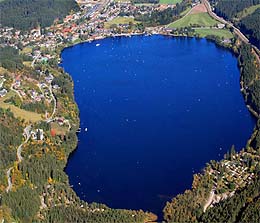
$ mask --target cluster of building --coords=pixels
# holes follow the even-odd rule
[[[2,39],[0,46],[8,45],[17,48],[20,44],[24,47],[31,47],[36,46],[38,47],[31,52],[24,53],[33,57],[33,62],[45,62],[51,59],[55,58],[55,54],[51,54],[54,49],[65,43],[71,42],[72,43],[78,41],[90,41],[115,35],[115,30],[109,27],[104,26],[105,23],[112,20],[118,16],[123,16],[132,17],[137,14],[142,14],[156,10],[162,10],[168,7],[174,7],[174,5],[155,5],[151,4],[149,5],[135,5],[130,2],[116,2],[112,0],[91,1],[89,0],[78,0],[81,10],[65,17],[62,22],[58,21],[56,22],[50,27],[43,29],[40,27],[36,27],[29,32],[21,31],[8,27],[0,27],[0,39]]]
[[[230,160],[226,159],[222,160],[217,168],[211,167],[209,173],[213,178],[213,183],[214,187],[218,193],[223,193],[232,192],[242,188],[251,183],[253,178],[255,177],[254,171],[256,167],[260,160],[260,156],[256,154],[249,153],[242,150],[241,152],[231,156]]]
[[[44,78],[43,77],[41,82],[39,82],[34,79],[27,78],[19,76],[17,76],[12,84],[11,89],[17,93],[20,97],[21,99],[26,101],[27,102],[33,103],[42,101],[46,100],[49,104],[52,100],[51,93],[49,89],[49,87],[52,81],[53,77],[54,76],[50,75]]]

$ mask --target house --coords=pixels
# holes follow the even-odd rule
[[[43,132],[44,133],[42,129],[36,129],[36,133],[35,131],[31,131],[31,136],[33,140],[42,141],[44,138]]]
[[[218,30],[219,29],[223,29],[225,26],[225,24],[220,24],[222,23],[218,24],[217,25]]]
[[[6,95],[7,91],[6,89],[2,89],[1,91],[0,89],[0,97],[4,97]]]

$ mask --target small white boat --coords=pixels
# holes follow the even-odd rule
[[[96,44],[96,46],[100,46],[100,44]]]
[[[87,130],[89,129],[85,128],[85,132],[89,131]]]

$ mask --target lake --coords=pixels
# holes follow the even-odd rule
[[[71,184],[80,198],[90,202],[100,202],[114,208],[141,209],[154,212],[160,216],[165,203],[177,194],[191,187],[193,174],[202,170],[206,163],[213,159],[221,160],[227,151],[234,144],[237,150],[241,149],[246,143],[252,132],[255,122],[247,109],[240,91],[239,78],[239,71],[236,57],[229,51],[219,47],[205,39],[164,37],[160,35],[142,36],[109,38],[89,43],[79,44],[66,49],[62,53],[62,67],[72,76],[75,86],[75,98],[80,110],[81,131],[78,135],[79,142],[77,150],[71,155],[66,170]]]

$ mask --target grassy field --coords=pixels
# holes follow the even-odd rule
[[[117,24],[128,24],[129,22],[133,22],[135,24],[139,22],[136,22],[133,18],[129,17],[118,17],[114,18],[114,19],[110,21],[105,23],[105,28],[111,28],[109,27],[113,24],[119,25]]]
[[[30,61],[24,61],[23,64],[28,67],[31,67],[32,62]]]
[[[236,18],[241,19],[255,12],[255,9],[256,11],[259,7],[260,9],[260,4],[256,5],[255,5],[245,9],[242,11],[238,13],[237,12]]]
[[[196,34],[199,34],[200,37],[204,37],[208,35],[212,35],[217,36],[222,38],[223,37],[225,39],[229,39],[233,38],[233,35],[229,30],[225,29],[201,29],[199,28],[195,30]]]
[[[51,124],[51,129],[53,129],[55,131],[56,135],[64,135],[68,132],[67,131],[68,128],[64,126],[60,126],[58,123],[54,122],[52,123]]]
[[[162,4],[176,4],[182,2],[182,0],[160,0],[159,3]]]
[[[188,7],[187,9],[180,13],[180,16],[183,16],[187,14],[191,9],[191,7]]]
[[[32,112],[21,109],[15,106],[10,104],[4,103],[4,101],[14,95],[15,95],[15,93],[11,91],[12,92],[8,92],[6,96],[2,98],[0,98],[0,107],[4,109],[6,109],[10,108],[10,109],[13,113],[16,118],[20,117],[21,118],[26,120],[24,121],[31,122],[36,122],[42,120],[41,114],[39,114]]]
[[[4,68],[0,66],[0,74],[7,73],[5,72],[9,73],[7,72],[9,71]],[[1,1],[2,0],[0,0],[0,1]]]
[[[169,27],[170,28],[176,28],[187,27],[193,25],[197,25],[202,27],[206,27],[213,26],[217,24],[218,24],[218,22],[209,16],[208,13],[204,12],[206,13],[190,14],[177,21],[170,24]]]
[[[25,54],[32,53],[32,47],[26,47],[22,49],[21,53]]]

